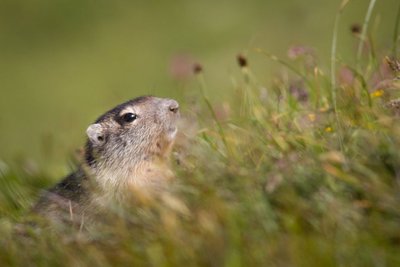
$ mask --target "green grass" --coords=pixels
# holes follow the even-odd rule
[[[385,107],[386,102],[398,98],[399,82],[395,79],[400,73],[390,70],[384,56],[392,56],[382,49],[377,58],[378,65],[371,58],[372,50],[365,53],[354,51],[355,64],[351,59],[337,59],[336,52],[338,26],[335,26],[332,50],[332,72],[317,64],[315,52],[306,47],[290,48],[297,52],[290,60],[282,59],[258,49],[250,50],[248,55],[271,60],[283,67],[282,71],[265,84],[257,73],[262,73],[261,69],[254,69],[251,60],[248,66],[238,67],[240,71],[232,76],[232,85],[222,101],[214,101],[211,92],[218,89],[208,81],[207,69],[191,77],[181,95],[183,121],[182,134],[178,139],[172,159],[177,179],[172,188],[174,194],[161,200],[139,200],[135,206],[124,212],[110,211],[111,220],[94,228],[88,233],[77,231],[60,233],[28,226],[26,214],[40,190],[52,184],[54,180],[34,164],[16,162],[10,167],[0,161],[0,262],[2,266],[48,265],[54,266],[241,266],[400,266],[400,121],[394,111]],[[364,31],[360,41],[368,40]]]

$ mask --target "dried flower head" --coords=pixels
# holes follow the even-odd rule
[[[247,58],[244,55],[240,54],[237,57],[237,61],[240,67],[243,68],[248,66]]]
[[[396,59],[392,59],[388,57],[385,58],[385,59],[391,70],[396,73],[400,73],[400,61]]]
[[[395,115],[400,115],[400,99],[396,99],[392,100],[385,104],[385,107],[389,109],[393,112],[394,112]]]
[[[356,35],[361,33],[362,30],[362,26],[359,24],[357,23],[355,23],[351,25],[350,29],[352,34],[356,34]]]
[[[200,74],[203,70],[203,68],[201,64],[197,63],[196,62],[193,66],[193,70],[194,74]]]

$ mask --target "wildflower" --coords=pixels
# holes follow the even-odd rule
[[[313,55],[313,49],[309,47],[300,45],[293,45],[295,46],[291,46],[288,51],[287,54],[290,59],[294,60],[302,56],[308,56]]]
[[[329,126],[325,128],[325,132],[329,133],[332,132],[333,132],[333,128]]]
[[[294,60],[301,59],[305,66],[309,71],[313,71],[316,66],[317,59],[315,54],[313,48],[305,46],[299,45],[294,45],[289,48],[287,52],[287,55],[289,59]]]
[[[183,54],[179,54],[172,57],[169,66],[169,71],[171,76],[175,79],[180,81],[188,79],[191,76],[192,72],[191,67],[193,63],[193,60],[191,56]]]
[[[215,115],[218,121],[227,121],[230,117],[231,112],[231,108],[228,102],[224,102],[214,107]]]
[[[338,76],[338,79],[341,85],[346,85],[350,86],[353,85],[355,78],[353,71],[349,68],[345,66],[344,66],[340,68]]]
[[[300,102],[307,102],[308,98],[308,93],[302,81],[300,80],[299,80],[291,83],[289,87],[289,91],[292,96]]]
[[[371,93],[371,97],[374,98],[378,98],[382,96],[384,94],[384,90],[380,89],[377,90]]]
[[[308,119],[312,122],[314,122],[316,119],[316,115],[314,113],[310,113],[309,115],[308,113]]]

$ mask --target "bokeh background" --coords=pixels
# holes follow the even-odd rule
[[[328,69],[334,18],[341,1],[301,0],[274,1],[270,0],[234,1],[188,1],[178,0],[170,1],[40,0],[0,0],[0,160],[9,163],[25,161],[38,166],[50,174],[66,173],[68,157],[83,144],[86,127],[101,113],[118,103],[142,94],[150,94],[178,98],[185,109],[184,94],[197,88],[192,82],[190,65],[194,62],[201,62],[213,101],[219,101],[231,93],[231,77],[237,70],[235,58],[238,53],[246,53],[258,78],[267,84],[279,70],[279,66],[253,50],[258,48],[285,58],[289,46],[299,44],[314,47],[321,66]],[[377,2],[370,26],[377,48],[390,49],[398,0],[383,0]],[[354,58],[357,41],[350,33],[350,25],[362,23],[369,1],[357,0],[351,1],[344,11],[339,30],[339,58]]]

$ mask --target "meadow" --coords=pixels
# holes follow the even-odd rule
[[[55,52],[55,61],[50,51],[30,55],[32,62],[21,71],[26,79],[7,78],[4,86],[10,88],[8,95],[16,97],[18,93],[11,89],[32,80],[36,87],[44,86],[38,95],[33,91],[20,101],[2,100],[0,123],[2,127],[0,165],[0,266],[400,266],[400,99],[400,6],[397,2],[369,1],[361,8],[352,0],[330,4],[331,22],[324,26],[324,40],[317,36],[308,45],[275,43],[277,54],[264,47],[262,41],[256,41],[239,50],[241,43],[223,48],[234,37],[224,36],[214,44],[198,45],[198,59],[185,54],[173,58],[169,69],[171,81],[160,75],[154,82],[158,86],[166,85],[164,91],[137,89],[135,94],[152,93],[177,98],[181,104],[182,125],[171,160],[176,174],[175,182],[171,185],[172,195],[160,201],[141,199],[128,211],[110,210],[111,220],[88,233],[76,230],[61,233],[30,225],[28,212],[40,192],[77,165],[77,150],[83,141],[84,125],[105,106],[131,95],[130,89],[108,92],[109,87],[125,88],[136,84],[133,78],[120,79],[119,85],[110,77],[116,75],[118,79],[141,67],[130,63],[131,57],[125,58],[126,50],[117,52],[115,59],[106,46],[115,47],[111,41],[103,43],[99,51],[112,59],[109,67],[100,66],[78,79],[67,54]],[[166,71],[148,69],[158,60],[138,57],[143,63],[144,76],[139,79],[137,86],[152,78],[150,73]],[[26,104],[34,110],[27,117],[29,121],[24,125],[24,107],[14,113],[6,112],[14,106]],[[77,64],[94,66],[99,63],[93,58],[99,54],[90,52]],[[47,80],[38,82],[33,76],[42,70],[35,68],[43,62]],[[6,73],[22,69],[10,54],[5,62],[14,63]],[[76,60],[88,51],[89,46],[75,46]],[[36,126],[37,117],[46,113],[45,122]],[[95,73],[111,83],[96,83]],[[113,67],[125,69],[126,73],[108,72]],[[228,72],[222,65],[228,59],[232,62]],[[30,36],[32,44],[40,46],[35,36]],[[78,22],[85,20],[71,9]],[[351,24],[350,13],[360,19]],[[62,69],[55,68],[58,59],[62,62]],[[65,38],[72,35],[67,24]],[[58,131],[46,131],[47,127],[57,127]],[[72,92],[63,86],[79,87]],[[255,1],[250,13],[261,3]],[[86,108],[74,110],[76,104]],[[164,6],[171,13],[175,8]],[[45,60],[33,59],[45,55]],[[66,75],[56,76],[67,69]],[[154,44],[158,42],[145,34]],[[173,47],[172,40],[165,47]],[[65,90],[53,88],[56,84]],[[54,100],[58,103],[42,104]],[[395,10],[388,17],[388,10]],[[101,15],[109,14],[103,9]]]

